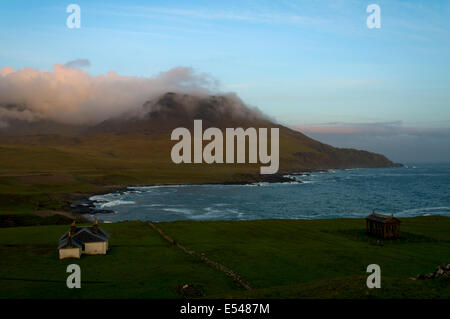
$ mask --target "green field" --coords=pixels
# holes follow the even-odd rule
[[[176,288],[190,283],[201,287],[205,298],[366,298],[371,297],[394,298],[450,298],[449,280],[412,281],[408,278],[421,273],[427,273],[443,262],[450,263],[450,218],[430,217],[404,219],[402,226],[403,238],[399,241],[378,242],[364,234],[365,224],[361,219],[346,219],[307,221],[279,220],[157,223],[159,227],[184,246],[232,270],[250,284],[252,290],[246,290],[223,273],[207,265],[197,256],[191,256],[165,240],[146,223],[136,221],[101,225],[112,234],[109,253],[105,256],[84,256],[79,260],[59,260],[56,248],[59,238],[67,228],[73,216],[67,216],[72,200],[95,193],[104,193],[131,185],[240,182],[260,180],[259,164],[175,165],[170,160],[171,143],[166,135],[130,134],[103,134],[74,137],[46,136],[0,137],[0,298],[181,298]],[[339,150],[312,140],[297,132],[283,129],[280,144],[280,172],[349,167],[385,167],[393,164],[381,156],[356,150]],[[380,264],[382,271],[382,289],[370,290],[365,286],[367,264]],[[82,271],[82,288],[73,290],[66,288],[66,266],[71,263],[80,264]]]
[[[252,286],[253,290],[245,290],[223,273],[205,264],[197,257],[188,255],[174,245],[167,242],[154,230],[145,223],[136,221],[101,225],[111,233],[109,254],[105,256],[84,256],[79,260],[75,259],[59,260],[56,247],[59,236],[66,230],[67,226],[40,226],[0,228],[0,298],[180,298],[175,287],[186,284],[195,284],[201,286],[206,298],[450,298],[450,278],[414,281],[409,278],[421,273],[431,273],[440,263],[450,263],[450,217],[418,217],[402,219],[402,239],[393,241],[379,241],[364,234],[365,224],[363,219],[303,220],[276,220],[197,222],[184,221],[156,224],[166,233],[187,248],[202,254],[234,271]],[[79,264],[82,272],[82,289],[68,289],[66,285],[66,266],[71,263]],[[366,266],[373,263],[381,265],[382,289],[368,289],[365,284],[367,276]]]
[[[96,193],[106,193],[112,190],[132,185],[176,184],[193,183],[215,183],[243,181],[255,181],[259,179],[259,165],[253,164],[230,165],[226,164],[204,165],[187,164],[179,165],[172,163],[170,156],[171,144],[169,135],[156,136],[128,135],[106,135],[78,138],[50,136],[0,137],[0,222],[3,215],[33,215],[40,210],[53,211],[57,210],[66,211],[70,209],[68,203],[78,196]]]
[[[112,190],[133,185],[178,184],[239,182],[249,182],[261,180],[259,173],[261,164],[174,164],[170,157],[171,149],[175,142],[170,141],[170,130],[164,133],[160,132],[146,133],[139,132],[114,134],[110,133],[73,137],[53,135],[15,136],[0,136],[0,224],[3,215],[33,214],[40,210],[53,211],[57,210],[66,211],[70,209],[68,203],[78,196],[96,193],[106,193]],[[315,141],[297,132],[282,127],[280,133],[280,173],[316,169],[360,167],[389,167],[392,163],[382,155],[348,149],[338,149]]]

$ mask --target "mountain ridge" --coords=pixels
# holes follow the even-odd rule
[[[256,109],[248,107],[236,95],[192,95],[168,92],[155,99],[148,101],[137,112],[105,120],[93,126],[81,126],[69,125],[55,124],[55,131],[48,130],[41,134],[30,134],[26,136],[0,136],[0,144],[6,145],[61,148],[69,152],[79,150],[111,159],[126,161],[136,161],[162,164],[170,161],[170,149],[176,142],[170,140],[170,132],[177,127],[185,127],[192,130],[194,119],[202,119],[204,129],[214,126],[223,130],[228,127],[237,128],[237,127],[248,128],[277,127],[280,131],[280,173],[305,170],[377,167],[390,167],[399,166],[382,155],[360,150],[337,148],[317,141],[299,132],[274,122]],[[40,126],[34,122],[36,130]]]

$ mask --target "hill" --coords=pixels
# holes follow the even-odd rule
[[[49,120],[34,123],[27,127],[27,134],[33,131],[31,135],[12,136],[3,134],[0,138],[0,212],[42,210],[64,208],[72,197],[67,194],[101,192],[130,185],[141,185],[171,183],[199,183],[248,182],[260,180],[259,170],[260,164],[174,164],[170,157],[171,148],[177,142],[169,140],[172,130],[177,127],[192,128],[194,119],[203,119],[203,127],[217,127],[221,129],[228,127],[278,127],[280,131],[280,175],[291,172],[337,168],[376,167],[388,167],[396,165],[382,155],[359,150],[335,148],[312,139],[301,133],[275,123],[255,109],[247,107],[240,99],[233,95],[208,96],[168,93],[148,102],[136,111],[89,126],[64,125],[60,123],[49,124]],[[18,135],[19,124],[13,131]]]
[[[338,168],[377,167],[388,167],[396,165],[382,155],[359,150],[335,148],[312,139],[299,132],[275,123],[256,110],[246,106],[235,96],[198,96],[183,94],[167,93],[162,96],[146,103],[136,112],[107,120],[92,126],[84,126],[66,125],[45,121],[30,124],[23,131],[27,135],[13,136],[9,135],[0,137],[0,143],[12,150],[17,145],[16,152],[24,151],[24,147],[29,149],[50,148],[68,153],[82,150],[86,152],[85,156],[76,153],[77,159],[87,158],[91,163],[93,155],[107,159],[131,161],[138,160],[170,164],[170,148],[176,143],[170,140],[170,134],[176,127],[185,127],[192,130],[194,119],[202,119],[204,128],[217,127],[221,129],[241,127],[269,128],[276,127],[280,129],[280,142],[281,172],[296,170],[312,170]],[[23,127],[16,123],[12,131],[17,133]],[[198,166],[198,171],[203,168]]]

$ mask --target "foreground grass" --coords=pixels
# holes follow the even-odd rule
[[[418,282],[407,279],[421,273],[429,273],[442,262],[450,263],[450,218],[441,217],[403,218],[402,230],[404,238],[399,241],[379,241],[364,235],[365,221],[360,219],[346,219],[299,221],[271,220],[237,222],[188,222],[160,223],[160,227],[172,236],[192,249],[205,254],[211,258],[226,265],[238,273],[257,289],[253,291],[232,295],[242,297],[276,297],[291,298],[300,297],[327,298],[332,297],[353,298],[369,296],[386,297],[419,297],[423,298],[440,297],[450,298],[450,281]],[[383,290],[368,290],[365,285],[366,276],[366,267],[370,264],[379,264],[382,270]]]
[[[0,229],[0,298],[178,298],[174,287],[188,283],[202,286],[207,298],[444,298],[450,298],[450,281],[446,279],[413,281],[408,278],[420,273],[429,273],[442,262],[450,263],[450,218],[440,217],[403,218],[402,228],[403,238],[398,241],[378,241],[364,234],[364,221],[360,219],[343,219],[304,221],[296,220],[276,220],[197,222],[183,221],[157,224],[170,236],[187,247],[205,255],[238,273],[254,288],[250,291],[245,291],[223,274],[209,267],[166,242],[146,224],[141,222],[131,222],[101,225],[111,233],[111,249],[107,256],[84,256],[79,260],[58,260],[55,246],[60,235],[66,230],[66,226],[41,226],[6,228]],[[80,264],[82,271],[82,289],[72,290],[66,288],[66,266],[71,263]],[[382,271],[382,289],[368,290],[365,285],[367,264],[380,264]]]
[[[56,248],[57,240],[62,233],[67,230],[67,226],[48,226],[20,227],[0,229],[0,298],[176,298],[175,286],[193,283],[203,286],[206,294],[216,294],[241,289],[223,275],[217,273],[194,258],[190,258],[164,241],[144,223],[136,222],[102,225],[111,235],[110,250],[107,256],[83,256],[80,260],[74,259],[59,260]],[[74,262],[82,268],[82,288],[70,290],[66,286],[66,266]]]

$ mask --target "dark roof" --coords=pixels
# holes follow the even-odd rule
[[[392,222],[396,223],[400,223],[400,220],[392,216],[385,215],[372,212],[370,215],[366,216],[366,219],[369,220],[382,223],[392,223]]]
[[[95,232],[94,226],[84,226],[80,227],[76,227],[72,230],[71,228],[72,236],[83,230],[88,230],[92,233],[94,234],[98,234],[108,239],[110,236],[110,234],[99,227],[97,227],[97,231],[99,232]],[[62,235],[59,240],[62,241],[60,240],[66,239],[69,232],[68,230],[67,232]]]
[[[76,227],[71,229],[71,240],[73,245],[79,245],[76,247],[81,247],[83,243],[92,242],[101,242],[109,240],[110,235],[105,231],[101,228],[97,226],[83,226],[81,227]],[[67,241],[69,232],[68,230],[65,234],[60,237],[59,242],[58,249],[63,248],[73,248],[67,245]]]
[[[79,242],[83,243],[90,242],[98,242],[107,241],[108,239],[99,233],[95,233],[91,230],[87,228],[83,228],[75,234],[72,237]]]
[[[82,245],[72,238],[71,238],[70,242],[66,237],[66,239],[60,240],[59,244],[57,249],[68,248],[81,248]]]
[[[101,235],[106,238],[109,239],[110,235],[110,234],[102,229],[103,228],[97,227],[98,231],[100,234]],[[95,234],[95,231],[94,232]]]
[[[72,235],[76,234],[77,232],[81,230],[81,227],[75,227],[70,229]],[[59,241],[61,241],[67,238],[69,231],[66,231],[59,239]]]

